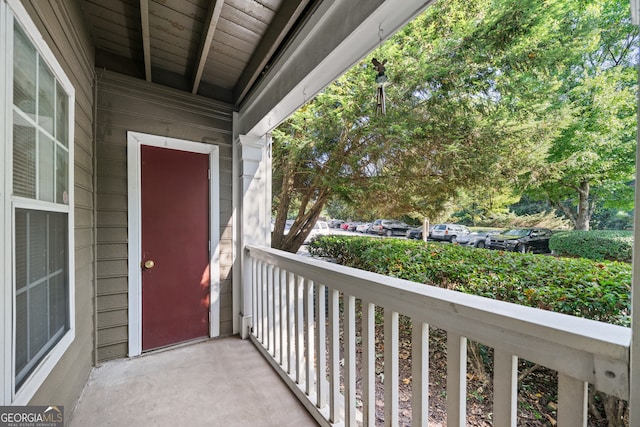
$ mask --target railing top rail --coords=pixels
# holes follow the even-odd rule
[[[252,258],[257,259],[312,281],[323,284],[388,309],[490,346],[507,350],[520,357],[562,372],[595,385],[598,389],[625,399],[628,395],[628,371],[631,330],[624,327],[467,294],[360,270],[264,247],[248,246],[246,250]]]

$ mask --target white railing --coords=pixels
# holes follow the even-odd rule
[[[467,339],[494,348],[493,409],[492,421],[495,427],[517,425],[518,357],[558,371],[558,401],[557,420],[559,426],[587,426],[587,385],[591,384],[598,390],[624,399],[628,398],[630,329],[608,324],[498,301],[384,276],[267,248],[247,247],[246,252],[251,272],[253,308],[252,340],[321,425],[375,425],[375,306],[382,308],[384,313],[384,425],[394,426],[399,424],[398,315],[409,316],[412,324],[411,426],[427,425],[429,403],[428,352],[429,325],[445,330],[447,335],[447,380],[446,384],[447,426],[464,426],[466,417]],[[360,335],[356,338],[356,299],[360,301],[362,313]],[[362,382],[360,404],[356,407],[356,378]],[[360,372],[356,372],[356,339],[361,350]]]

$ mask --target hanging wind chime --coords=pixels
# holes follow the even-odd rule
[[[386,115],[386,110],[385,87],[388,83],[387,82],[387,76],[385,75],[387,59],[380,61],[373,57],[372,62],[377,73],[375,80],[377,88],[376,105],[376,117],[378,114],[382,115]],[[379,51],[381,54],[382,40],[383,30],[381,24],[379,27]]]

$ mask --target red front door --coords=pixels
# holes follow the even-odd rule
[[[147,263],[142,269],[142,350],[149,350],[209,335],[209,300],[210,290],[209,267],[209,182],[208,178],[209,158],[207,154],[203,154],[142,145],[141,152],[142,264]]]

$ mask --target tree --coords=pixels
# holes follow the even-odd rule
[[[589,206],[616,204],[611,195],[622,196],[619,202],[628,202],[628,185],[633,159],[635,76],[630,58],[638,34],[627,23],[628,9],[618,0],[547,0],[543,2],[450,0],[437,2],[305,106],[274,132],[274,200],[276,223],[272,241],[275,247],[295,252],[329,200],[340,200],[360,217],[441,216],[462,193],[480,197],[484,194],[517,194],[527,190],[533,195],[543,196],[559,207],[581,206],[577,216],[587,211],[578,196],[588,191]],[[387,61],[387,114],[375,115],[376,71],[370,61],[374,57]],[[296,217],[289,233],[284,235],[285,220]]]
[[[547,166],[531,188],[542,192],[550,202],[571,220],[576,229],[589,230],[592,215],[599,205],[609,208],[631,209],[634,189],[629,185],[633,178],[635,163],[637,71],[634,58],[637,54],[638,29],[630,23],[628,5],[617,1],[604,1],[591,4],[576,21],[578,28],[585,28],[581,35],[582,45],[568,55],[570,60],[561,76],[564,83],[559,101],[568,112],[566,125],[550,147],[546,160]]]

